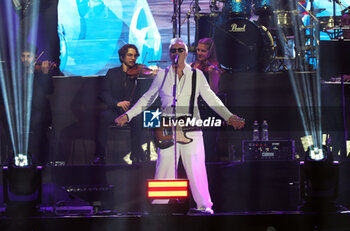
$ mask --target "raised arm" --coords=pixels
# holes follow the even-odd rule
[[[198,79],[198,83],[199,93],[207,104],[219,115],[227,122],[227,124],[232,126],[236,129],[240,129],[240,128],[244,127],[245,123],[243,119],[236,115],[232,114],[217,96],[211,89],[206,79],[201,71],[197,72]]]
[[[152,105],[154,101],[155,101],[159,94],[159,89],[163,80],[165,77],[165,73],[166,72],[162,71],[157,74],[148,90],[136,103],[131,109],[122,115],[115,119],[115,123],[119,126],[123,126],[126,122],[128,122],[133,118],[139,114],[146,108]]]

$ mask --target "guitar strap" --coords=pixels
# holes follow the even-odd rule
[[[191,117],[193,117],[194,107],[194,102],[196,87],[197,73],[196,69],[192,69],[192,91],[190,100],[189,115],[190,113]]]
[[[168,66],[165,70],[165,72],[163,80],[161,85],[159,89],[159,90],[162,89],[166,78],[170,68]]]

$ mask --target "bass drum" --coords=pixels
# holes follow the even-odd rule
[[[265,27],[244,18],[232,18],[220,26],[216,27],[214,39],[217,50],[218,61],[224,66],[234,72],[253,71],[258,71],[262,72],[266,70],[272,60],[274,48],[274,41],[269,31]]]

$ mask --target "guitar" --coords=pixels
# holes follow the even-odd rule
[[[174,145],[173,126],[169,124],[170,125],[164,125],[164,123],[161,123],[161,127],[155,129],[154,132],[154,140],[155,144],[158,148],[163,149],[170,147]],[[180,126],[184,124],[186,120],[191,118],[186,117],[182,117],[177,119],[177,121],[179,121],[183,120],[184,122],[183,124],[181,122],[177,122],[176,125],[176,135],[177,143],[183,144],[187,144],[192,142],[194,140],[191,138],[187,137],[186,133],[188,132],[201,130],[204,126]],[[232,125],[235,127],[237,126],[241,127],[245,125],[243,124],[245,123],[243,119],[238,119],[234,121]],[[220,124],[221,126],[221,122],[219,119]],[[211,123],[212,125],[215,123]]]

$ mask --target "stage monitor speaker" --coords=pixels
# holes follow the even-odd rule
[[[271,160],[294,160],[295,149],[294,140],[280,140],[260,141],[256,141],[246,140],[242,142],[243,150],[243,161],[250,161]]]
[[[331,41],[320,41],[320,55],[319,62],[321,77],[323,79],[329,79],[332,77],[340,77],[341,75],[350,74],[350,65],[348,65],[348,60],[350,52],[350,41],[342,40],[333,40]]]
[[[64,186],[65,191],[69,193],[72,193],[78,197],[86,201],[91,205],[95,206],[97,210],[113,210],[115,204],[114,203],[114,185],[102,184],[91,184],[87,185],[74,185]]]

